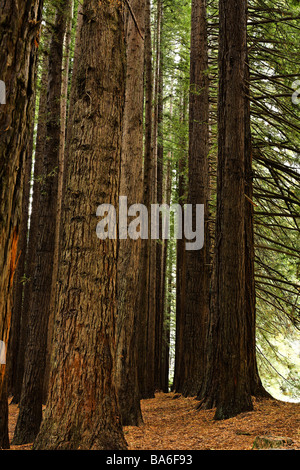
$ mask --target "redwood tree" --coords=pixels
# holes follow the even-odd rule
[[[245,303],[245,152],[245,76],[247,41],[247,10],[244,0],[220,0],[219,16],[220,20],[219,54],[218,143],[218,170],[216,232],[214,268],[212,313],[210,322],[208,368],[203,389],[200,393],[204,407],[216,407],[215,419],[225,419],[253,409],[248,371],[247,334],[247,317]]]
[[[67,169],[62,216],[62,226],[56,309],[49,395],[43,422],[34,445],[34,449],[87,449],[102,450],[125,449],[126,445],[121,428],[114,381],[115,323],[117,308],[116,280],[117,276],[117,239],[99,240],[96,233],[97,221],[96,212],[99,205],[107,203],[117,206],[119,194],[123,110],[125,98],[125,57],[123,3],[116,0],[85,0],[82,9],[82,26],[78,32],[80,39],[72,86],[72,112],[69,117],[69,130],[66,148],[67,156]]]
[[[153,398],[155,390],[154,381],[155,333],[156,299],[155,297],[156,287],[156,241],[150,239],[142,240],[140,269],[139,286],[140,291],[139,300],[139,309],[140,313],[138,325],[138,349],[139,353],[138,368],[138,376],[141,398]],[[143,203],[147,207],[149,216],[151,212],[151,204],[156,203],[156,167],[154,155],[153,140],[153,78],[152,55],[151,14],[151,4],[150,0],[146,0],[145,7],[145,44],[144,48],[145,54],[145,126],[144,149],[143,188]]]
[[[13,279],[17,264],[17,250],[22,203],[22,193],[25,158],[28,147],[31,126],[32,110],[34,103],[34,91],[36,68],[36,61],[39,39],[43,0],[19,1],[9,0],[1,3],[0,8],[0,79],[6,84],[6,104],[0,105],[0,211],[1,215],[0,226],[0,326],[1,341],[7,345],[9,337]],[[0,365],[0,449],[9,447],[8,434],[8,412],[6,382],[6,365]]]
[[[60,114],[61,110],[60,100],[62,83],[62,70],[63,46],[70,0],[58,5],[49,52],[47,103],[46,136],[43,159],[43,169],[41,186],[38,194],[39,198],[38,228],[35,248],[36,252],[36,262],[34,268],[32,290],[29,307],[28,320],[28,335],[25,356],[24,371],[18,418],[13,440],[14,444],[22,444],[33,441],[38,432],[42,417],[44,373],[45,373],[48,324],[50,309],[55,243],[58,194],[58,174],[61,128]]]
[[[186,252],[185,269],[185,291],[181,313],[184,326],[183,335],[183,351],[181,372],[182,376],[182,387],[180,391],[187,396],[196,396],[201,385],[205,374],[206,352],[206,335],[209,317],[210,255],[210,243],[208,225],[209,210],[208,206],[209,194],[209,174],[208,167],[209,145],[209,93],[207,28],[206,13],[206,0],[192,0],[192,22],[190,64],[190,98],[188,180],[188,190],[187,203],[192,204],[194,208],[198,204],[205,204],[205,234],[204,247],[200,250]]]
[[[140,405],[140,396],[137,371],[137,323],[141,316],[137,303],[140,293],[138,279],[141,248],[141,240],[132,240],[128,237],[119,241],[118,262],[118,280],[117,284],[118,296],[118,305],[116,329],[116,385],[122,425],[138,425],[142,423],[142,417]],[[124,119],[122,143],[120,195],[127,196],[128,206],[141,202],[143,189],[142,180],[143,152],[143,109],[144,87],[144,36],[145,0],[132,0],[131,4],[137,24],[128,8],[126,12],[127,71],[126,76],[126,95],[124,111]]]

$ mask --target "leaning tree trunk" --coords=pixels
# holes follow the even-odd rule
[[[50,309],[55,243],[58,187],[58,174],[61,124],[60,115],[60,104],[62,77],[63,43],[66,29],[69,0],[63,7],[58,7],[49,53],[48,86],[46,130],[46,138],[44,151],[42,180],[39,195],[39,204],[38,225],[36,243],[36,263],[34,267],[32,290],[28,318],[28,333],[25,357],[24,372],[18,418],[13,439],[13,444],[18,445],[33,442],[39,430],[42,418],[42,409],[44,393],[43,387],[46,362],[47,334]]]
[[[39,38],[42,7],[42,1],[20,2],[8,0],[0,4],[0,77],[6,86],[6,104],[0,106],[0,211],[1,215],[0,226],[0,338],[7,346],[10,328],[12,291],[13,279],[17,264],[17,250],[22,203],[22,193],[25,158],[28,147],[31,126],[32,110],[34,103],[34,91],[37,53]],[[9,448],[8,433],[8,413],[6,365],[0,365],[0,448]]]
[[[57,305],[52,355],[49,396],[41,429],[33,449],[72,449],[117,450],[126,448],[119,416],[114,380],[115,330],[115,320],[117,312],[116,280],[117,276],[117,239],[98,239],[96,233],[97,221],[96,214],[98,206],[105,203],[117,207],[119,194],[123,110],[125,98],[125,57],[123,4],[117,0],[85,0],[83,4],[83,22],[79,32],[80,38],[75,77],[73,81],[73,94],[74,104],[72,113],[69,117],[69,127],[67,145],[67,173],[62,218],[62,228],[57,297]]]
[[[186,293],[184,297],[184,304],[181,312],[184,316],[183,349],[183,362],[182,366],[183,380],[182,392],[186,396],[196,396],[202,383],[205,372],[206,354],[206,341],[209,313],[209,299],[210,277],[209,261],[210,245],[208,220],[209,216],[209,170],[208,166],[209,146],[209,89],[208,66],[208,50],[206,8],[206,0],[193,0],[192,5],[191,63],[190,74],[190,118],[189,131],[190,141],[189,145],[188,192],[187,203],[193,205],[193,211],[197,205],[202,203],[205,207],[205,234],[204,247],[200,250],[186,252],[186,269],[185,273],[186,279]],[[193,226],[195,227],[195,218]]]
[[[220,0],[219,78],[219,119],[217,207],[215,257],[214,263],[213,298],[209,340],[209,359],[202,404],[205,408],[216,407],[215,419],[226,419],[253,409],[247,363],[248,358],[246,326],[247,318],[245,306],[245,76],[247,37],[247,14],[245,2],[241,0]]]
[[[117,283],[118,299],[118,308],[116,328],[116,385],[122,425],[138,425],[142,423],[142,419],[137,370],[137,322],[140,316],[137,302],[139,294],[139,287],[138,280],[141,246],[141,240],[132,240],[128,238],[119,242],[118,261],[118,279]],[[126,92],[122,146],[120,196],[127,196],[128,206],[142,202],[143,126],[144,70],[144,42],[143,38],[144,30],[145,1],[133,0],[131,4],[138,26],[135,23],[131,13],[127,10],[126,34],[127,48],[127,63]]]

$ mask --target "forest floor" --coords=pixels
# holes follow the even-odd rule
[[[291,450],[300,450],[300,404],[289,403],[273,400],[254,400],[254,411],[245,413],[225,421],[214,421],[214,411],[195,410],[198,402],[191,398],[180,397],[175,399],[173,393],[168,394],[158,393],[154,399],[145,400],[141,402],[144,424],[140,427],[125,427],[124,430],[129,450],[251,450],[256,436],[263,436],[282,437],[292,439],[292,443],[284,448]],[[9,405],[9,431],[12,438],[18,414],[18,405]],[[11,450],[30,450],[31,444],[24,446],[12,446]]]

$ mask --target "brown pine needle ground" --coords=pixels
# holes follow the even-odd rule
[[[126,427],[124,431],[130,450],[251,450],[256,436],[261,435],[290,437],[293,441],[292,449],[300,450],[300,404],[286,403],[273,400],[254,401],[254,412],[243,413],[237,417],[224,421],[217,421],[213,419],[214,411],[197,411],[195,408],[198,402],[192,398],[186,398],[172,399],[174,394],[157,394],[155,399],[142,401],[142,409],[145,425],[139,428],[133,427]]]
[[[254,400],[254,411],[245,413],[225,421],[213,421],[214,410],[206,411],[199,411],[195,409],[198,402],[194,399],[181,397],[173,400],[174,394],[166,394],[158,393],[154,399],[142,400],[142,409],[144,420],[144,425],[140,427],[125,427],[124,432],[130,450],[251,450],[256,436],[267,436],[291,438],[294,442],[288,449],[295,450],[300,450],[300,404],[282,402],[274,400]],[[18,414],[18,405],[9,405],[9,424],[10,438],[12,438]],[[30,450],[31,445],[24,446],[11,446],[12,450]]]

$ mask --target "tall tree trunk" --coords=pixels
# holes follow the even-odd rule
[[[24,292],[21,316],[21,323],[16,371],[15,383],[13,399],[12,403],[19,403],[21,395],[27,339],[28,329],[28,316],[30,308],[30,303],[32,288],[34,268],[36,261],[36,246],[39,211],[39,195],[42,173],[44,149],[46,137],[47,92],[48,58],[47,44],[45,47],[46,51],[43,58],[41,84],[40,82],[39,105],[39,110],[35,154],[33,184],[33,189],[28,243],[26,255],[26,263],[24,285]]]
[[[138,309],[139,284],[138,280],[141,246],[141,240],[121,239],[119,243],[118,262],[118,279],[117,283],[118,299],[118,309],[116,329],[116,385],[121,418],[123,426],[130,425],[136,426],[142,424],[142,419],[137,370],[137,349],[136,345],[137,323],[140,313]],[[134,0],[130,2],[138,25],[137,27],[130,11],[126,13],[127,74],[126,81],[126,96],[125,100],[121,166],[120,196],[127,196],[128,206],[142,202],[143,188],[142,182],[143,148],[143,109],[144,87],[144,39],[143,41],[145,14],[145,1]]]
[[[150,271],[155,266],[156,250],[156,242],[149,239],[147,240],[142,240],[140,272],[140,277],[139,284],[140,288],[139,305],[140,319],[138,323],[138,349],[139,353],[138,368],[138,376],[141,398],[154,398],[154,363],[155,341],[155,294],[154,273]],[[150,0],[146,0],[145,7],[145,98],[145,141],[143,182],[144,180],[143,201],[144,205],[148,208],[150,228],[150,221],[151,205],[154,201],[155,194],[154,185],[156,171],[154,162],[153,145],[153,73],[152,66],[151,23],[150,19],[151,9]]]
[[[99,204],[108,203],[117,208],[119,193],[123,110],[125,98],[125,57],[123,4],[116,0],[85,0],[83,4],[83,18],[82,27],[78,32],[80,39],[73,88],[74,107],[69,117],[67,148],[67,174],[62,218],[63,222],[58,281],[57,306],[51,365],[50,387],[44,419],[33,449],[64,449],[117,450],[126,448],[119,417],[114,379],[115,333],[115,320],[117,312],[116,280],[117,276],[117,240],[98,240],[96,233],[97,222],[96,213]]]
[[[28,235],[29,207],[30,201],[32,162],[32,158],[34,139],[34,120],[35,108],[33,108],[32,124],[30,142],[28,148],[28,153],[26,158],[23,190],[22,203],[22,213],[20,225],[20,236],[18,246],[18,253],[17,255],[18,263],[14,279],[13,295],[11,328],[9,340],[7,364],[9,376],[8,383],[8,393],[15,397],[18,387],[18,360],[20,340],[22,324],[21,322],[22,316],[22,309],[25,277],[26,258]]]
[[[55,295],[57,283],[57,279],[59,255],[59,246],[63,189],[64,170],[65,164],[64,159],[65,147],[67,111],[68,97],[69,74],[70,56],[71,51],[72,27],[74,1],[70,0],[67,5],[65,13],[66,17],[66,32],[64,40],[64,50],[62,76],[60,119],[60,138],[58,164],[58,183],[57,206],[54,251],[53,259],[52,280],[49,315],[46,357],[45,375],[44,384],[44,390],[43,394],[45,403],[47,398],[50,367],[50,361],[52,341],[54,322],[55,300]]]
[[[157,203],[162,205],[163,199],[163,135],[162,131],[163,115],[163,25],[163,0],[158,0],[157,5],[157,30],[156,63],[156,95],[155,104],[156,108],[155,119],[156,123],[155,128],[155,146],[157,173]],[[163,344],[164,306],[164,294],[163,267],[163,259],[165,240],[160,239],[156,245],[156,317],[155,324],[156,328],[155,337],[155,388],[162,391],[163,385],[163,376],[162,372],[163,362],[162,356]],[[160,223],[161,225],[161,216]]]
[[[216,238],[214,267],[213,300],[209,339],[210,343],[208,368],[202,405],[206,407],[216,407],[215,419],[226,419],[253,409],[247,363],[248,358],[247,347],[247,317],[245,305],[245,75],[247,40],[247,12],[245,2],[241,0],[220,0],[219,80],[219,111],[218,172],[217,203]]]
[[[162,337],[160,365],[160,389],[165,393],[169,393],[169,368],[170,346],[170,333],[171,335],[170,325],[171,305],[166,303],[166,294],[168,291],[168,287],[166,279],[168,255],[169,240],[164,240],[162,256],[161,283],[161,292],[159,295],[161,296],[162,322]],[[163,202],[170,206],[171,200],[172,179],[171,176],[171,157],[167,162],[166,174],[163,183]],[[171,111],[172,113],[172,106]]]
[[[17,249],[21,216],[25,157],[27,152],[31,127],[32,109],[34,105],[34,92],[37,50],[39,37],[42,8],[42,1],[31,1],[29,9],[28,2],[5,1],[0,4],[0,76],[6,86],[6,104],[0,106],[0,211],[1,215],[0,228],[0,327],[1,340],[7,346],[9,337],[13,279],[17,264]],[[8,413],[6,365],[0,365],[0,448],[9,448],[8,433]]]
[[[177,240],[176,253],[176,323],[175,346],[175,359],[174,376],[172,389],[179,393],[183,392],[184,381],[183,364],[184,356],[183,345],[184,323],[184,310],[186,290],[185,287],[186,258],[185,241],[184,239]],[[187,189],[185,173],[188,159],[187,154],[187,143],[184,136],[181,142],[181,152],[178,164],[178,202],[183,207],[186,202],[186,197]],[[187,99],[183,95],[182,100],[181,122],[183,128],[187,115]]]
[[[46,358],[48,323],[50,311],[55,242],[57,207],[59,161],[61,122],[61,106],[60,102],[62,78],[63,43],[66,27],[69,2],[65,2],[63,6],[59,5],[57,10],[55,24],[50,46],[49,55],[48,87],[47,104],[46,138],[43,162],[43,177],[39,193],[39,214],[36,244],[36,263],[34,267],[33,283],[28,321],[28,336],[25,357],[24,372],[18,418],[13,441],[15,445],[32,442],[38,433],[42,417],[42,407],[44,395],[43,391]]]
[[[184,316],[183,351],[183,387],[182,391],[185,396],[196,396],[202,384],[205,372],[206,354],[206,342],[209,314],[209,299],[210,277],[209,263],[210,245],[208,220],[209,216],[209,170],[208,166],[209,146],[209,89],[208,66],[208,48],[206,10],[206,0],[192,0],[191,62],[190,71],[190,107],[188,189],[187,203],[194,206],[193,227],[196,227],[195,218],[195,208],[197,204],[205,204],[205,238],[204,247],[200,250],[186,252],[186,288],[182,312]]]
[[[251,395],[258,397],[270,397],[269,393],[263,387],[258,371],[256,356],[256,299],[255,276],[255,261],[254,238],[254,217],[253,194],[253,179],[252,156],[252,143],[251,124],[250,101],[250,72],[247,53],[246,59],[245,74],[245,194],[246,198],[245,205],[245,298],[245,304],[247,319],[247,340],[246,340],[248,355],[247,363],[248,363],[250,385],[251,389]]]

